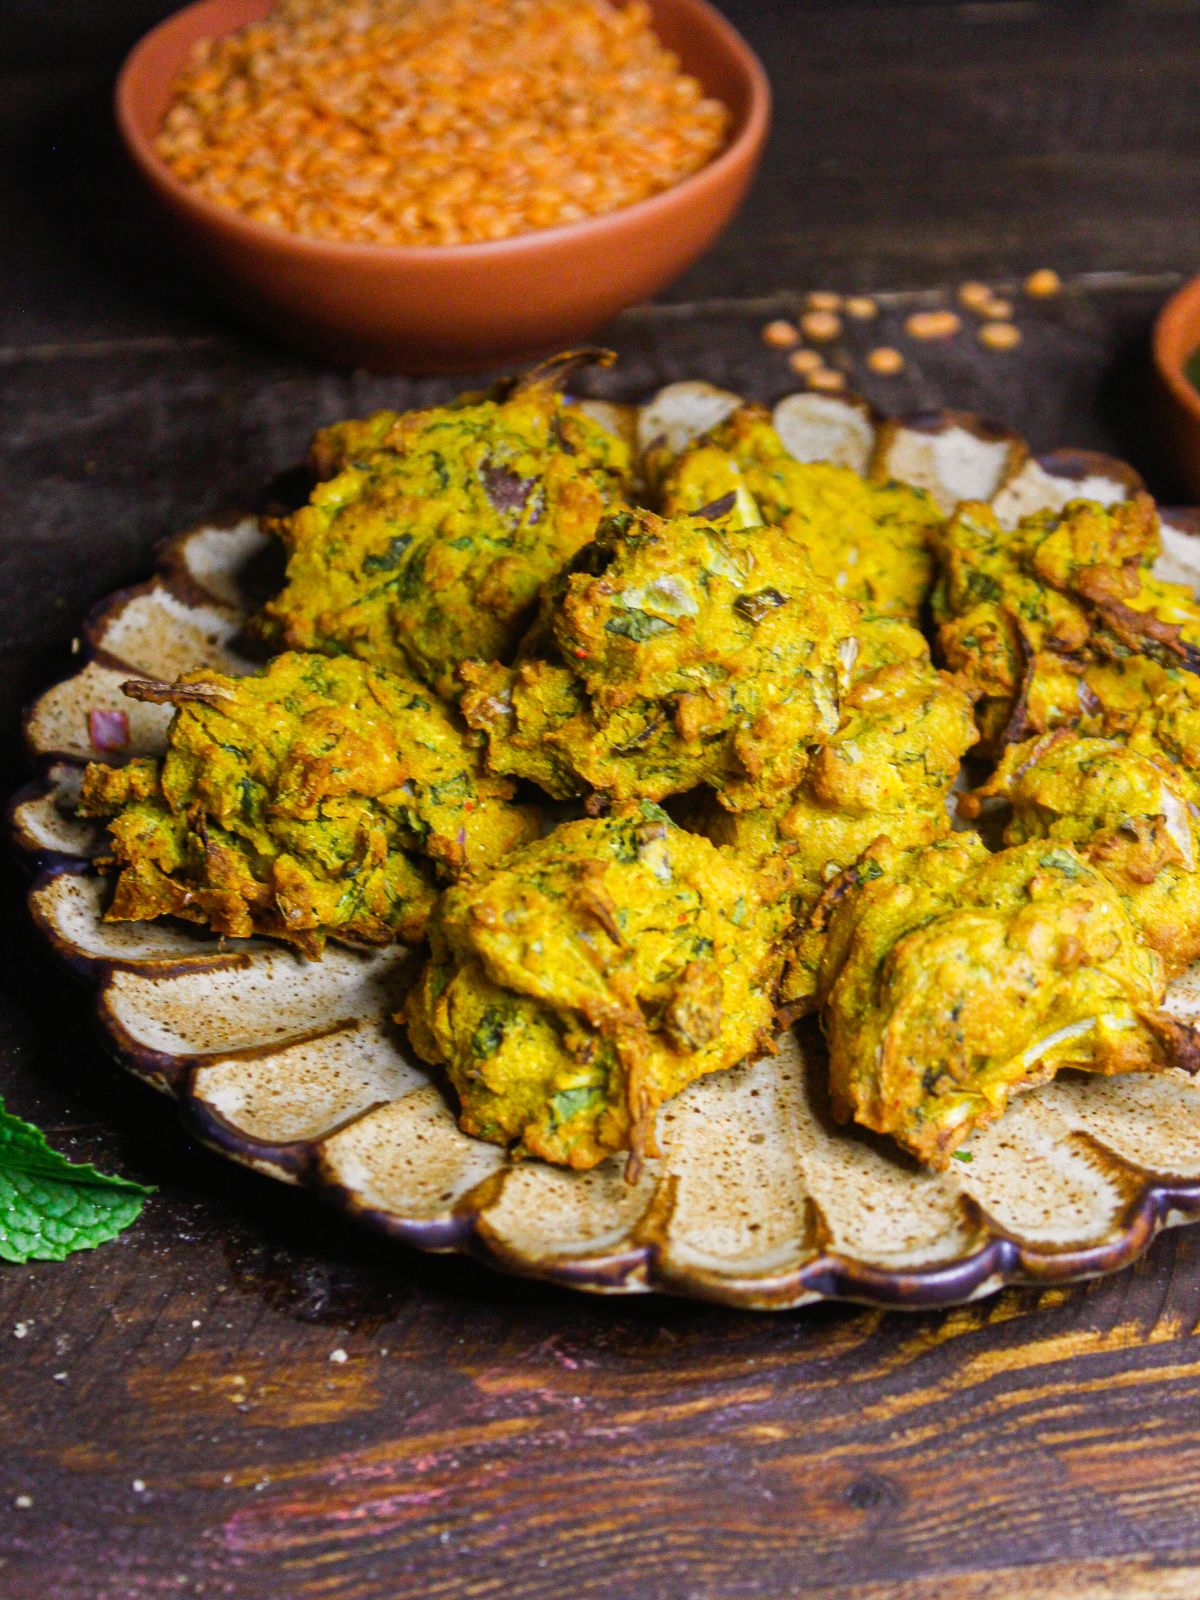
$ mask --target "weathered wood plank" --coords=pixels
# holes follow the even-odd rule
[[[19,875],[4,864],[0,908],[11,934],[0,978],[0,1091],[14,1109],[44,1121],[62,1147],[160,1185],[141,1224],[114,1246],[60,1265],[0,1270],[0,1593],[8,1600],[151,1600],[178,1595],[352,1600],[517,1595],[524,1600],[782,1600],[811,1595],[870,1600],[1171,1600],[1200,1593],[1200,1530],[1192,1485],[1200,1454],[1200,1229],[1165,1236],[1133,1271],[1067,1292],[1014,1292],[951,1313],[905,1317],[845,1306],[758,1319],[668,1300],[600,1302],[489,1275],[467,1262],[403,1256],[289,1193],[188,1146],[168,1106],[112,1072],[92,1039],[85,996],[53,968],[25,925]],[[987,354],[969,337],[918,349],[903,378],[861,383],[884,410],[953,403],[1023,427],[1037,448],[1073,443],[1127,454],[1169,496],[1146,420],[1143,341],[1166,285],[1200,258],[1196,5],[836,5],[729,2],[766,57],[778,89],[778,132],[754,201],[726,241],[658,306],[633,311],[609,330],[624,359],[610,382],[628,392],[697,373],[768,400],[792,386],[784,360],[761,349],[758,326],[814,286],[915,289],[974,274],[1009,281],[1036,264],[1127,275],[1075,283],[1061,300],[1021,312],[1025,341],[1012,355]],[[23,771],[12,722],[20,702],[68,664],[69,638],[91,602],[145,573],[156,538],[253,494],[323,420],[392,400],[411,405],[453,387],[328,373],[253,341],[221,319],[136,233],[106,141],[106,61],[166,0],[61,6],[52,36],[40,7],[18,0],[0,52],[0,212],[23,249],[0,254],[0,652],[1,774],[6,792]],[[911,298],[900,293],[836,355],[858,381],[867,344],[895,340]]]

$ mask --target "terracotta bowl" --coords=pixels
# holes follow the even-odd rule
[[[492,243],[429,248],[340,243],[311,239],[258,223],[200,198],[172,174],[154,151],[153,140],[166,108],[171,81],[197,39],[223,35],[267,14],[270,0],[199,0],[150,31],[128,57],[117,80],[115,104],[120,133],[160,215],[185,260],[222,299],[277,338],[325,360],[383,371],[435,371],[478,367],[563,346],[587,334],[624,307],[653,294],[689,266],[722,231],[745,194],[761,153],[769,121],[770,92],[762,66],[741,37],[705,0],[651,0],[655,29],[691,73],[734,114],[730,143],[709,165],[666,192],[605,216]]]
[[[1162,404],[1164,432],[1181,482],[1192,495],[1200,496],[1200,394],[1185,375],[1184,365],[1200,347],[1200,280],[1199,276],[1192,279],[1171,298],[1161,312],[1154,331],[1153,350]]]

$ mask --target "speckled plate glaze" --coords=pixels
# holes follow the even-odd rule
[[[922,1171],[879,1139],[832,1124],[824,1101],[822,1047],[812,1028],[782,1037],[778,1054],[697,1083],[659,1113],[660,1156],[629,1186],[616,1159],[585,1175],[522,1162],[460,1133],[446,1095],[387,1019],[411,972],[412,955],[397,950],[366,955],[335,945],[315,964],[267,941],[223,942],[183,926],[104,924],[102,883],[89,864],[98,836],[72,815],[81,764],[100,755],[89,744],[89,712],[121,709],[129,718],[130,754],[161,751],[171,708],[126,701],[119,686],[131,674],[167,678],[202,664],[248,671],[236,644],[248,608],[240,576],[265,543],[253,519],[194,529],[166,546],[157,577],[102,604],[85,625],[79,671],[43,694],[27,714],[26,737],[41,774],[12,804],[12,832],[37,874],[29,899],[36,924],[60,955],[95,988],[98,1019],[115,1055],[132,1072],[178,1100],[187,1126],[211,1147],[272,1177],[315,1189],[347,1214],[423,1250],[471,1252],[496,1267],[602,1293],[665,1291],[769,1310],[840,1297],[890,1306],[947,1304],[985,1295],[1012,1281],[1065,1282],[1116,1269],[1137,1258],[1160,1228],[1200,1218],[1200,1086],[1179,1073],[1109,1080],[1070,1076],[1020,1099],[1000,1123],[971,1140],[972,1162],[943,1175]],[[780,402],[775,421],[799,459],[835,459],[862,471],[874,465],[929,490],[947,509],[961,498],[990,499],[1005,519],[1082,495],[1113,502],[1139,484],[1132,469],[1102,456],[1062,452],[1034,459],[1018,436],[955,412],[881,421],[859,402],[800,394]],[[678,441],[716,422],[738,398],[703,384],[670,385],[631,418],[597,402],[598,418]],[[1163,575],[1200,585],[1200,515],[1164,511]],[[1175,986],[1169,1003],[1180,1016],[1200,1017],[1200,968]]]

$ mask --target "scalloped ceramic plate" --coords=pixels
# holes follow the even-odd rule
[[[202,932],[168,925],[107,925],[100,919],[102,884],[89,866],[97,836],[71,815],[81,762],[97,757],[88,740],[91,710],[124,710],[133,753],[160,751],[171,709],[124,700],[119,684],[133,672],[166,679],[201,663],[248,671],[235,645],[246,610],[239,575],[264,544],[253,519],[194,530],[167,546],[158,577],[101,605],[86,625],[82,667],[35,702],[25,731],[42,776],[13,802],[14,837],[37,871],[30,899],[35,922],[57,951],[96,988],[98,1017],[116,1055],[131,1072],[178,1099],[187,1125],[210,1146],[270,1176],[315,1189],[351,1215],[419,1249],[470,1251],[495,1266],[598,1292],[671,1291],[765,1310],[836,1297],[904,1307],[963,1301],[1017,1281],[1068,1281],[1119,1268],[1137,1257],[1160,1228],[1200,1217],[1200,1086],[1181,1074],[1108,1080],[1068,1077],[1020,1099],[1000,1123],[972,1139],[972,1162],[940,1175],[920,1170],[881,1141],[831,1124],[824,1105],[821,1045],[811,1029],[783,1037],[779,1054],[697,1082],[659,1113],[661,1154],[631,1187],[616,1159],[585,1175],[507,1159],[502,1151],[461,1134],[446,1096],[388,1021],[412,963],[403,950],[364,955],[335,945],[315,964],[267,941],[219,942]],[[1032,459],[1019,437],[955,412],[880,422],[860,403],[799,394],[779,403],[775,421],[798,459],[837,459],[860,470],[883,462],[891,475],[928,488],[947,508],[961,498],[991,499],[1006,520],[1082,494],[1113,502],[1139,483],[1129,467],[1080,452]],[[639,413],[596,404],[600,420],[678,442],[719,420],[738,398],[701,383],[661,390]],[[1200,585],[1197,514],[1164,512],[1164,574]],[[1200,969],[1174,986],[1170,1003],[1181,1016],[1200,1016]]]

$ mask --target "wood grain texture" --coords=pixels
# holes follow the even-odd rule
[[[136,1230],[93,1256],[0,1272],[0,1593],[8,1600],[151,1600],[179,1596],[363,1600],[519,1596],[524,1600],[788,1600],[799,1595],[874,1600],[1187,1600],[1199,1594],[1200,1229],[1165,1236],[1133,1271],[1065,1293],[1016,1292],[952,1313],[903,1317],[841,1307],[763,1319],[672,1301],[600,1302],[487,1275],[469,1263],[399,1255],[316,1207],[187,1145],[168,1106],[115,1074],[97,1049],[82,996],[50,963],[25,924],[20,880],[5,865],[0,910],[11,935],[0,975],[0,1090],[14,1110],[44,1121],[59,1146],[161,1186]],[[793,386],[783,360],[762,350],[757,329],[813,287],[886,289],[883,317],[837,354],[858,379],[865,342],[891,342],[922,291],[970,274],[1010,283],[1043,261],[1077,275],[1063,299],[1021,313],[1025,342],[1011,355],[986,354],[969,338],[918,349],[905,377],[862,384],[885,410],[950,403],[1018,424],[1038,448],[1084,444],[1129,457],[1167,497],[1172,481],[1153,451],[1144,380],[1145,330],[1167,287],[1200,259],[1200,29],[1195,5],[796,5],[789,0],[728,3],[764,54],[780,95],[777,133],[755,200],[719,248],[658,306],[631,311],[612,328],[625,392],[697,373],[767,400]],[[136,232],[105,133],[108,61],[163,4],[131,0],[101,8],[64,0],[53,38],[30,0],[17,0],[0,52],[0,219],[21,248],[0,250],[0,752],[5,793],[23,776],[14,719],[23,700],[68,665],[70,638],[91,602],[146,573],[157,537],[250,496],[295,459],[313,425],[352,410],[438,398],[451,387],[327,372],[265,347],[226,322]]]

